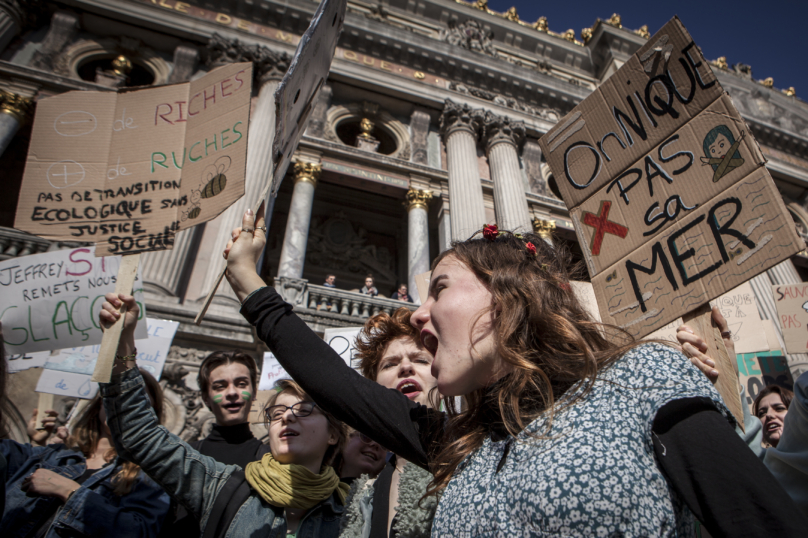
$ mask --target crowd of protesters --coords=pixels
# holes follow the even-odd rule
[[[5,478],[1,536],[264,536],[275,537],[560,536],[693,536],[699,524],[713,536],[803,536],[808,525],[808,373],[796,380],[793,391],[774,385],[759,391],[742,433],[712,384],[721,375],[698,335],[684,325],[677,334],[681,349],[659,342],[636,341],[621,329],[593,322],[572,291],[569,253],[531,234],[516,235],[490,227],[441,254],[434,263],[427,298],[414,312],[405,307],[369,318],[356,342],[361,374],[350,368],[257,274],[255,268],[267,237],[250,210],[225,250],[228,280],[242,305],[241,312],[292,378],[279,381],[263,410],[266,442],[254,438],[248,419],[256,394],[258,373],[254,359],[244,353],[215,351],[202,362],[197,378],[202,400],[216,420],[208,436],[188,444],[161,426],[163,397],[158,382],[135,366],[134,331],[139,311],[133,296],[108,294],[98,319],[103,327],[120,320],[119,307],[127,306],[112,376],[70,429],[55,428],[55,411],[42,409],[31,418],[28,444],[0,439],[0,472]],[[730,352],[734,351],[726,322],[715,309],[713,316]],[[400,284],[391,298],[413,303],[406,284]],[[379,296],[371,274],[359,293]],[[0,391],[5,387],[5,359],[1,360]],[[41,410],[44,427],[33,427]],[[337,287],[332,273],[323,285]]]

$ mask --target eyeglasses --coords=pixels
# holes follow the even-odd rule
[[[275,405],[270,407],[265,410],[265,415],[270,422],[276,421],[281,419],[287,410],[291,410],[295,417],[306,417],[310,415],[316,406],[316,403],[312,402],[301,401],[291,406],[279,405]]]

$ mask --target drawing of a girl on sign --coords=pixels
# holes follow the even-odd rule
[[[729,128],[725,125],[718,125],[708,132],[703,141],[703,147],[706,156],[701,158],[702,165],[709,165],[714,169],[713,182],[715,183],[732,170],[741,166],[745,163],[738,150],[740,145],[746,133],[742,131],[740,136],[736,141]]]

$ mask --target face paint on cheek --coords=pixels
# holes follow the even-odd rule
[[[242,396],[245,401],[249,401],[251,398],[251,393],[248,391],[241,391]]]
[[[213,401],[218,404],[222,402],[223,400],[223,395],[217,395],[213,397]]]

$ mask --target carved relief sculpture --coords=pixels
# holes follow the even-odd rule
[[[439,39],[455,46],[459,46],[465,49],[489,55],[495,57],[499,57],[493,43],[493,33],[490,31],[485,31],[479,22],[472,20],[468,20],[463,23],[457,23],[451,20],[448,28],[440,31]]]

